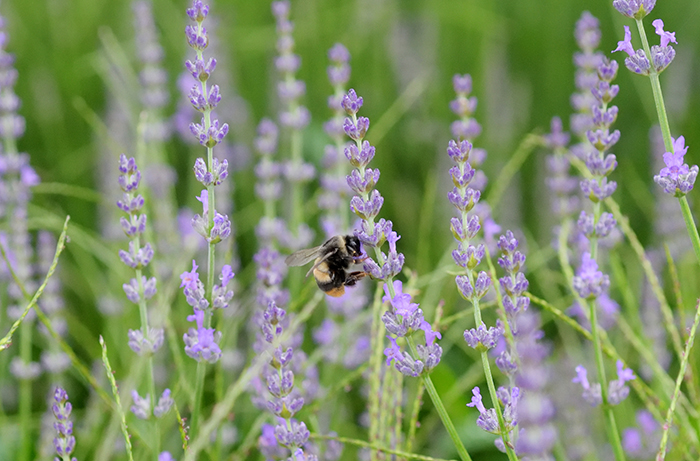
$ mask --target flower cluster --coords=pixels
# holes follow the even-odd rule
[[[545,391],[549,375],[545,360],[550,350],[540,342],[543,332],[539,329],[540,320],[538,314],[529,309],[530,299],[523,295],[529,284],[522,271],[526,258],[518,249],[519,242],[510,230],[499,238],[498,248],[502,251],[498,263],[507,274],[499,279],[501,289],[504,294],[503,303],[512,340],[506,334],[507,345],[496,359],[497,366],[517,387],[513,386],[511,393],[518,388],[520,393],[520,403],[518,407],[518,437],[516,443],[516,453],[521,454],[536,455],[544,460],[550,452],[556,439],[556,431],[551,421],[555,413],[554,405]]]
[[[611,132],[610,127],[617,117],[618,111],[617,106],[608,106],[619,92],[619,86],[610,83],[616,77],[618,68],[617,62],[605,60],[598,66],[598,81],[591,91],[598,104],[592,107],[593,127],[586,132],[587,138],[594,149],[586,149],[583,159],[593,178],[581,180],[580,186],[583,194],[596,204],[611,196],[617,186],[616,182],[607,180],[607,178],[617,166],[616,156],[612,154],[606,154],[618,141],[620,137],[619,129]],[[589,237],[603,238],[609,234],[616,222],[609,213],[604,213],[597,221],[582,212],[579,221],[579,230]]]
[[[493,434],[500,435],[501,433],[497,416],[496,410],[492,408],[486,409],[483,403],[479,387],[474,387],[472,390],[473,396],[470,403],[467,406],[476,408],[479,412],[476,425],[485,431]],[[516,387],[511,388],[510,390],[504,387],[499,387],[497,394],[498,399],[504,407],[503,413],[507,432],[511,432],[517,424],[518,420],[517,404],[520,397],[520,390]]]
[[[3,230],[0,235],[10,266],[21,283],[28,292],[36,290],[37,284],[32,278],[33,274],[32,263],[34,256],[27,222],[28,214],[27,208],[31,195],[31,188],[41,181],[29,163],[29,154],[17,152],[17,140],[25,134],[25,119],[18,112],[22,102],[13,89],[18,79],[18,72],[14,67],[15,55],[6,51],[9,39],[4,18],[0,17],[0,136],[3,146],[0,150],[0,218],[3,224]],[[4,260],[0,260],[0,278],[7,282],[8,304],[7,309],[8,319],[17,319],[22,315],[25,299],[19,287],[13,280]],[[27,380],[34,379],[41,374],[41,365],[23,354],[23,356],[14,356],[10,364],[10,371],[16,378]],[[28,325],[33,322],[34,314],[32,310],[24,320]]]
[[[364,261],[364,269],[372,278],[382,280],[392,280],[403,268],[404,258],[403,254],[397,252],[396,243],[400,237],[393,229],[393,222],[382,218],[374,222],[383,205],[384,200],[379,191],[374,188],[380,177],[380,170],[367,167],[375,154],[375,147],[364,139],[371,121],[366,117],[356,117],[363,104],[363,97],[358,97],[354,89],[350,89],[342,99],[342,106],[349,117],[345,118],[343,125],[344,132],[355,142],[344,148],[344,154],[354,168],[351,173],[346,179],[348,185],[356,195],[351,198],[350,203],[351,210],[361,219],[360,228],[355,230],[355,234],[363,244],[366,252],[368,248],[374,248],[377,262],[370,256]],[[381,252],[380,248],[386,240],[389,244],[389,253],[385,254]]]
[[[375,155],[375,149],[365,138],[370,122],[367,117],[356,117],[363,104],[363,99],[351,88],[342,100],[342,106],[347,114],[343,126],[344,131],[355,143],[346,147],[344,152],[354,169],[347,177],[347,183],[356,195],[350,201],[351,210],[361,219],[360,228],[354,232],[365,248],[373,248],[377,261],[368,256],[364,263],[364,269],[372,278],[384,281],[384,288],[386,295],[382,300],[389,303],[389,307],[382,317],[391,344],[384,352],[387,357],[387,366],[394,361],[396,369],[405,375],[415,377],[421,374],[430,372],[440,361],[442,349],[434,340],[441,337],[440,332],[434,332],[416,303],[411,303],[411,295],[402,292],[402,282],[392,280],[402,270],[405,256],[397,251],[396,244],[400,237],[393,229],[393,222],[382,218],[375,222],[383,204],[383,197],[374,187],[379,180],[380,174],[379,170],[366,167]],[[425,346],[421,344],[416,346],[417,358],[401,350],[396,340],[401,337],[408,337],[418,330],[422,330],[425,335]],[[388,254],[383,253],[380,248],[386,240],[390,246]]]
[[[612,405],[616,405],[622,402],[629,394],[629,388],[626,384],[626,382],[636,379],[636,377],[631,369],[625,368],[623,362],[618,360],[616,365],[618,379],[608,382],[608,402]],[[586,367],[579,365],[575,368],[576,376],[571,382],[580,383],[583,389],[583,398],[592,406],[596,406],[602,404],[601,383],[595,383],[591,384],[588,380]]]
[[[474,304],[486,295],[491,286],[491,279],[485,271],[477,273],[475,269],[485,256],[485,244],[472,244],[481,228],[480,217],[473,211],[481,196],[481,191],[470,186],[477,170],[470,165],[470,157],[473,147],[471,141],[462,138],[473,137],[479,134],[482,129],[475,119],[469,117],[476,107],[476,97],[466,98],[471,91],[472,83],[470,75],[455,75],[452,81],[458,98],[451,103],[452,110],[462,117],[452,125],[452,132],[460,141],[450,140],[446,153],[455,164],[449,170],[454,188],[447,194],[448,199],[458,212],[458,216],[451,218],[451,231],[457,242],[457,249],[451,252],[455,263],[464,270],[464,274],[456,276],[455,280],[461,296]],[[479,321],[476,327],[464,332],[464,338],[470,346],[484,350],[491,348],[495,345],[502,331],[499,326],[488,328]]]
[[[613,0],[613,7],[622,14],[630,18],[637,19],[642,19],[651,12],[655,5],[656,0]]]
[[[256,300],[258,305],[263,309],[272,301],[281,306],[286,305],[289,299],[289,292],[281,286],[287,272],[287,268],[277,248],[278,243],[284,240],[287,232],[284,222],[276,216],[276,205],[282,193],[282,183],[278,180],[281,170],[281,165],[272,159],[277,150],[278,140],[278,129],[274,122],[268,119],[263,119],[258,126],[258,135],[255,141],[255,147],[260,157],[260,161],[256,166],[255,171],[258,181],[255,186],[256,195],[263,201],[264,213],[255,229],[260,246],[259,251],[254,255],[254,260],[258,267],[256,274],[258,283]]]
[[[205,296],[205,288],[203,283],[199,278],[197,263],[193,260],[192,270],[181,274],[181,283],[187,302],[194,309],[194,314],[187,317],[188,321],[196,323],[196,328],[190,328],[188,332],[184,334],[183,339],[185,343],[185,351],[188,356],[200,362],[205,361],[213,364],[220,359],[222,352],[218,344],[222,332],[215,332],[214,328],[210,328],[204,324],[206,316],[211,316],[213,309],[226,309],[233,296],[233,291],[227,288],[234,276],[230,265],[224,265],[219,276],[220,283],[214,286],[212,291],[211,304]]]
[[[218,84],[208,87],[207,83],[217,64],[214,58],[205,59],[203,53],[210,41],[203,23],[209,12],[209,6],[203,4],[201,0],[193,0],[191,8],[187,8],[187,15],[196,25],[188,25],[185,30],[189,46],[196,52],[194,61],[187,60],[185,66],[196,82],[189,94],[190,101],[195,110],[202,113],[201,124],[190,124],[191,131],[207,149],[207,159],[199,158],[195,161],[193,170],[196,178],[205,188],[197,199],[202,203],[203,215],[195,214],[192,220],[193,229],[204,238],[209,246],[209,257],[207,265],[209,269],[208,286],[199,280],[198,267],[194,259],[192,269],[181,274],[181,283],[187,302],[195,312],[187,317],[188,321],[195,322],[196,328],[191,328],[183,336],[186,354],[199,362],[214,363],[220,359],[222,352],[218,344],[222,332],[217,332],[210,326],[214,309],[227,308],[233,296],[233,292],[228,286],[234,275],[230,265],[223,265],[219,276],[220,284],[215,284],[212,272],[216,266],[213,246],[231,235],[231,223],[228,217],[216,211],[215,187],[220,185],[228,176],[228,161],[214,157],[213,148],[222,141],[229,128],[227,123],[220,124],[218,120],[212,120],[212,112],[221,100]]]
[[[698,174],[698,166],[694,165],[691,167],[684,163],[684,157],[688,148],[685,144],[684,136],[680,136],[676,139],[672,138],[673,152],[665,152],[663,155],[663,161],[666,166],[660,170],[659,174],[654,176],[654,181],[663,188],[665,193],[671,194],[680,197],[685,195],[692,190]]]
[[[324,124],[324,130],[334,143],[326,145],[323,160],[323,172],[320,179],[322,190],[318,200],[319,209],[324,210],[321,217],[321,225],[326,237],[346,233],[349,226],[347,208],[345,201],[350,192],[345,178],[346,172],[346,164],[342,160],[345,143],[345,136],[343,128],[344,115],[345,111],[342,106],[342,98],[346,91],[346,85],[350,77],[350,67],[348,63],[350,55],[346,47],[337,42],[328,52],[328,56],[331,62],[327,69],[329,80],[334,89],[334,94],[328,97],[328,107],[333,111],[333,117]]]
[[[73,435],[73,422],[69,420],[72,410],[72,406],[68,399],[68,394],[63,388],[57,387],[54,393],[54,402],[52,406],[52,410],[55,418],[54,427],[56,431],[56,436],[54,439],[54,446],[57,454],[61,459],[66,460],[76,461],[76,457],[70,458],[75,446],[76,441]]]
[[[147,141],[154,140],[164,141],[170,134],[170,124],[161,116],[160,111],[169,103],[169,96],[167,88],[168,74],[162,66],[164,52],[158,40],[151,3],[144,0],[138,0],[133,3],[136,50],[138,56],[143,67],[139,72],[139,81],[141,85],[141,102],[147,113],[146,126],[144,132],[144,137]]]
[[[546,161],[546,165],[548,176],[545,180],[546,184],[554,195],[551,202],[552,210],[559,222],[578,208],[578,197],[575,193],[578,187],[578,180],[569,174],[570,166],[570,161],[566,155],[568,152],[567,146],[570,138],[569,134],[563,131],[562,120],[558,117],[554,117],[551,122],[551,133],[544,136],[545,144],[553,153],[547,156]]]
[[[618,42],[618,47],[612,52],[623,51],[629,55],[625,60],[625,66],[632,72],[642,75],[650,75],[652,72],[658,74],[668,67],[675,57],[675,49],[669,45],[671,42],[677,44],[674,33],[663,30],[664,25],[662,19],[656,19],[651,23],[655,28],[655,33],[660,36],[660,44],[651,46],[650,50],[651,56],[648,56],[643,49],[639,49],[635,50],[631,42],[631,32],[629,26],[624,26],[625,31],[623,40]]]
[[[277,46],[278,55],[275,60],[275,67],[282,74],[282,78],[277,87],[278,96],[285,105],[285,109],[280,114],[280,123],[284,126],[299,130],[307,126],[310,120],[310,113],[307,108],[300,104],[300,99],[306,94],[306,88],[304,82],[296,79],[296,74],[301,64],[301,58],[294,53],[293,23],[289,20],[291,5],[289,0],[272,1],[272,12],[276,19],[276,26],[278,35]],[[294,172],[289,179],[295,178],[300,181],[304,181],[313,178],[313,166],[300,164],[294,166],[302,169]],[[285,171],[290,176],[291,171]]]
[[[202,23],[209,13],[209,6],[203,4],[201,0],[193,0],[192,7],[187,9],[187,15],[197,25],[188,25],[185,30],[189,46],[195,50],[197,58],[193,61],[187,60],[185,66],[197,83],[192,87],[188,96],[193,107],[202,114],[201,123],[191,123],[190,130],[202,145],[211,148],[221,142],[228,132],[229,126],[225,123],[221,125],[218,120],[211,120],[211,112],[221,100],[218,85],[214,85],[210,88],[207,87],[207,81],[216,67],[216,61],[213,57],[205,61],[203,55],[203,51],[209,43],[207,32]],[[221,169],[225,170],[228,162],[224,160],[221,164]],[[213,165],[208,165],[209,171],[213,175],[218,172],[213,171]],[[203,181],[198,176],[198,180]]]
[[[269,351],[271,358],[269,365],[263,372],[270,396],[266,406],[280,421],[271,432],[269,428],[263,431],[261,446],[265,447],[266,454],[286,455],[281,453],[273,446],[271,435],[276,439],[278,445],[286,448],[292,453],[293,459],[310,460],[316,460],[316,456],[304,454],[303,447],[308,441],[310,434],[304,422],[296,420],[293,416],[304,406],[304,399],[295,387],[295,375],[292,369],[293,347],[284,347],[281,343],[281,339],[284,329],[284,320],[287,314],[285,310],[277,306],[274,302],[270,302],[263,315],[261,327],[263,338],[273,348]]]
[[[412,302],[411,294],[403,293],[402,281],[393,281],[393,298],[387,284],[384,285],[385,295],[382,299],[385,303],[389,303],[390,307],[382,316],[382,320],[386,328],[390,345],[384,352],[387,359],[386,364],[390,365],[393,360],[395,368],[403,374],[409,376],[416,377],[424,373],[428,373],[439,363],[442,353],[442,348],[435,342],[436,338],[441,339],[441,334],[432,330],[431,326],[424,318],[423,313],[418,304]],[[420,330],[425,333],[425,346],[419,343],[416,347],[418,358],[414,358],[407,352],[401,350],[396,341],[397,338],[406,337]]]
[[[149,394],[144,398],[140,396],[136,390],[132,390],[132,398],[133,404],[130,409],[135,416],[140,419],[145,420],[149,419],[152,413],[155,418],[160,418],[168,413],[174,402],[172,398],[170,389],[165,389],[163,392],[156,405],[151,410],[151,398]]]
[[[576,23],[574,36],[580,51],[574,54],[573,59],[576,67],[575,78],[576,91],[571,97],[571,104],[575,112],[570,119],[571,131],[577,136],[583,138],[588,130],[593,129],[592,107],[597,103],[591,91],[598,83],[598,76],[597,69],[603,62],[604,56],[601,52],[596,50],[600,43],[602,34],[601,35],[599,20],[586,10]],[[571,149],[582,159],[584,144],[579,144]]]
[[[117,206],[128,216],[120,218],[120,223],[124,232],[130,240],[128,251],[120,250],[119,257],[124,264],[135,270],[136,276],[122,286],[129,301],[139,305],[156,295],[156,281],[155,277],[148,278],[142,274],[142,270],[150,264],[155,252],[149,242],[141,247],[141,236],[145,232],[147,219],[146,215],[141,213],[144,203],[144,197],[137,193],[141,179],[141,174],[133,157],[128,158],[122,153],[119,162],[119,185],[123,193],[122,199],[118,201]],[[129,345],[139,356],[145,353],[152,354],[159,349],[163,342],[163,329],[149,329],[147,325],[143,325],[140,333],[129,329]]]
[[[277,40],[276,47],[279,55],[275,58],[275,67],[281,75],[277,85],[277,93],[282,105],[279,115],[279,123],[290,131],[289,159],[281,164],[281,172],[290,185],[289,193],[292,199],[289,223],[285,228],[282,220],[278,226],[281,237],[279,241],[283,246],[292,250],[308,247],[313,237],[313,232],[303,220],[304,193],[303,184],[313,179],[316,173],[314,166],[303,161],[303,131],[310,121],[310,111],[300,103],[306,92],[306,87],[304,82],[295,78],[301,64],[301,58],[294,53],[295,42],[292,33],[295,25],[290,21],[291,5],[289,0],[272,1],[271,9],[276,21]]]

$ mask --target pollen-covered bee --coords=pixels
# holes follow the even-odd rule
[[[347,272],[351,265],[360,261],[361,257],[360,241],[357,237],[350,235],[342,236],[338,235],[330,238],[320,246],[313,248],[300,250],[292,254],[285,259],[285,263],[289,266],[303,266],[314,259],[314,264],[306,275],[313,274],[319,288],[330,296],[337,297],[342,296],[345,292],[345,286],[353,286],[361,279],[367,275],[364,271]]]

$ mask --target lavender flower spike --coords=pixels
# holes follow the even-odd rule
[[[656,0],[613,0],[613,7],[622,14],[630,18],[637,19],[641,19],[650,13],[655,6]]]
[[[580,383],[583,388],[583,398],[592,406],[599,406],[602,402],[601,385],[598,383],[590,384],[587,377],[587,372],[586,368],[580,365],[575,368],[577,376],[571,380],[575,383]]]
[[[654,176],[654,181],[664,189],[664,192],[679,197],[686,195],[691,190],[692,190],[698,174],[698,166],[694,165],[691,167],[684,163],[684,157],[688,148],[685,144],[684,136],[681,136],[676,139],[672,138],[673,152],[665,152],[663,155],[663,160],[666,166],[660,170],[659,174]]]
[[[258,347],[267,349],[258,351],[269,356],[270,360],[262,372],[262,378],[267,384],[267,409],[277,417],[278,423],[274,428],[274,438],[280,446],[285,447],[300,459],[311,459],[302,449],[308,440],[310,434],[304,423],[292,418],[304,406],[304,398],[300,396],[299,391],[295,386],[295,374],[293,370],[293,348],[284,346],[279,342],[285,325],[286,311],[271,301],[263,314],[260,324],[262,336],[267,344]],[[262,440],[265,452],[271,454],[276,452],[270,428],[263,428]]]
[[[54,445],[57,455],[63,460],[77,461],[76,457],[69,458],[74,449],[76,441],[73,435],[73,423],[69,420],[72,409],[72,405],[68,400],[68,396],[66,392],[63,388],[57,387],[54,393],[54,402],[52,408],[53,413],[56,420],[54,424],[57,434],[54,440]]]

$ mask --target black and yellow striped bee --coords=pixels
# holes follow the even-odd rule
[[[306,275],[313,274],[319,288],[329,296],[338,297],[345,293],[345,286],[353,286],[361,279],[367,275],[364,271],[347,272],[349,268],[354,264],[362,260],[361,244],[357,237],[350,235],[342,236],[338,235],[331,238],[318,247],[300,250],[292,254],[285,259],[285,263],[289,266],[303,266],[314,259],[314,264]]]

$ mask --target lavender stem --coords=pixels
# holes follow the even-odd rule
[[[669,432],[673,421],[673,416],[677,402],[681,393],[680,388],[683,381],[688,363],[688,359],[693,345],[698,325],[700,322],[700,301],[696,306],[696,312],[694,320],[684,352],[679,371],[676,380],[673,396],[667,412],[663,429],[662,438],[656,458],[657,461],[664,461]]]
[[[452,421],[428,373],[421,375],[423,383],[437,411],[440,418],[455,446],[462,461],[471,461],[471,458],[462,442]],[[407,336],[406,339],[413,356],[418,356],[417,349],[414,341],[411,336]]]

